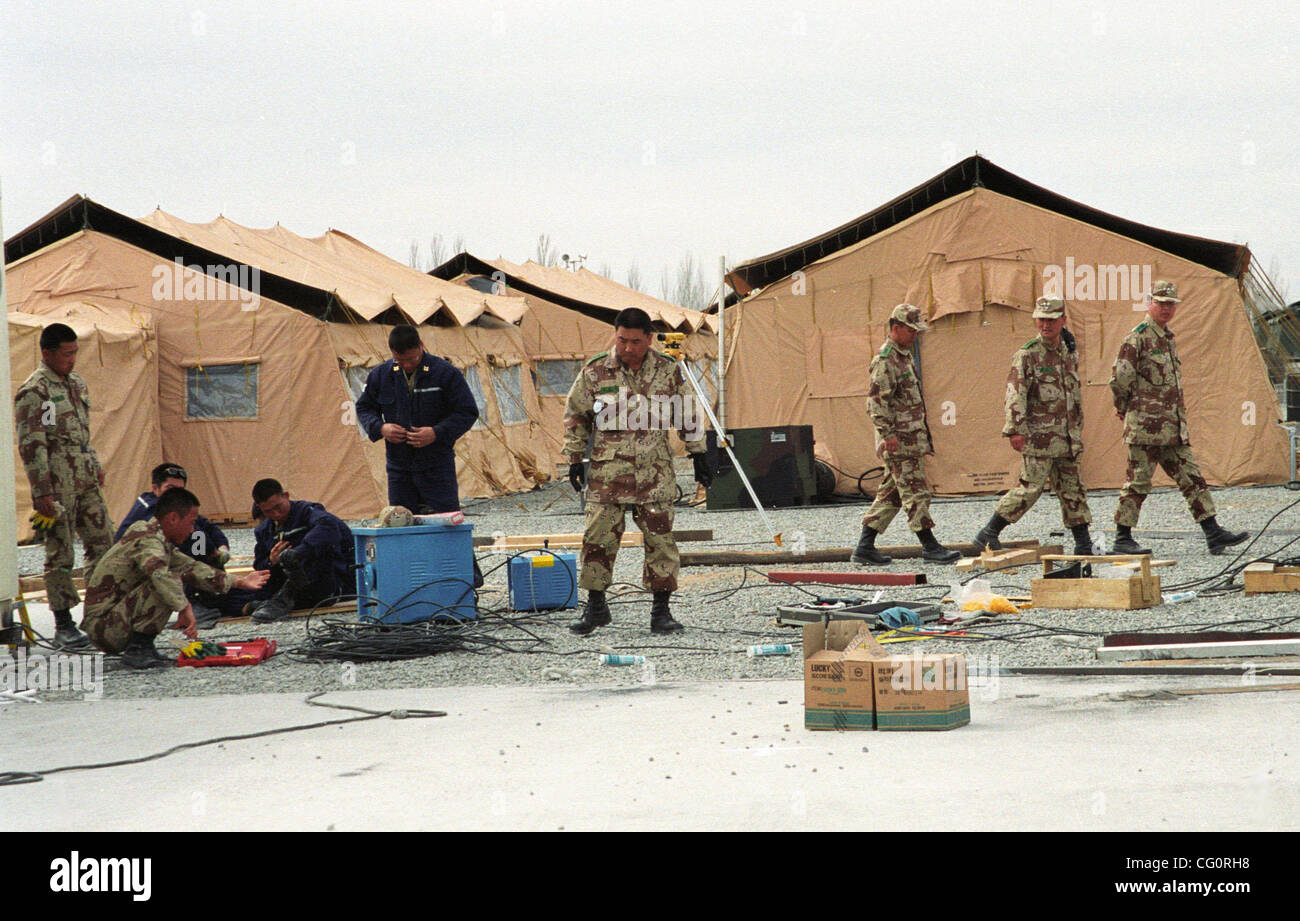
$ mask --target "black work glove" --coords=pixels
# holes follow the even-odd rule
[[[1072,353],[1076,351],[1076,340],[1074,336],[1068,328],[1063,328],[1061,332],[1061,337],[1066,345],[1068,351]]]
[[[692,455],[694,467],[694,479],[706,488],[710,486],[714,478],[714,474],[709,465],[708,460],[706,455],[702,453]]]
[[[571,463],[569,469],[568,478],[575,491],[581,493],[586,485],[586,472],[584,463],[580,461],[575,463]]]

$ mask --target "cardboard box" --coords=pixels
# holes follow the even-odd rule
[[[963,654],[921,654],[880,659],[873,662],[876,730],[946,730],[969,724],[970,717],[965,658]]]
[[[805,728],[812,730],[947,730],[970,723],[965,658],[960,654],[889,655],[859,620],[834,620],[804,625],[803,637],[805,668]]]
[[[874,702],[872,653],[861,636],[872,642],[869,631],[856,619],[807,624],[803,629],[803,639],[805,666],[805,725],[806,729],[869,730],[874,729]]]

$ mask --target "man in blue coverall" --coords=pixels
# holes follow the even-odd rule
[[[416,329],[408,324],[395,327],[387,339],[393,358],[370,371],[356,406],[357,419],[371,440],[385,439],[389,505],[400,505],[417,514],[452,512],[460,508],[455,466],[454,442],[474,424],[479,414],[474,398],[462,372],[450,363],[427,353]]]
[[[197,626],[204,629],[214,626],[221,616],[239,616],[245,603],[267,597],[251,590],[236,588],[225,594],[207,592],[187,584],[184,590],[193,610]],[[177,464],[164,463],[153,468],[151,475],[152,489],[140,495],[133,503],[114,536],[114,541],[120,541],[126,530],[137,521],[152,519],[159,498],[169,489],[187,486],[187,472]],[[212,567],[223,570],[230,557],[227,537],[219,527],[204,516],[198,515],[191,537],[177,546],[179,550],[189,556]]]
[[[254,570],[271,570],[271,577],[263,592],[271,592],[271,597],[253,610],[252,621],[265,623],[285,619],[295,608],[310,608],[333,596],[351,596],[356,592],[352,566],[355,552],[352,532],[346,523],[328,512],[318,503],[292,499],[277,480],[266,478],[254,484],[252,497],[264,520],[255,527]]]

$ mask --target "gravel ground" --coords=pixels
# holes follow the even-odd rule
[[[875,587],[770,585],[760,571],[788,567],[684,567],[672,609],[687,631],[667,639],[648,632],[649,595],[639,589],[642,551],[632,548],[619,554],[611,600],[615,624],[582,639],[566,630],[577,609],[530,616],[525,625],[539,640],[488,614],[480,622],[497,637],[533,643],[534,652],[488,653],[448,652],[404,662],[311,663],[295,651],[306,640],[305,620],[269,625],[223,625],[200,636],[221,641],[262,636],[276,638],[283,653],[257,667],[159,670],[138,674],[107,663],[104,694],[113,697],[154,697],[279,691],[557,683],[614,686],[652,680],[649,668],[599,666],[599,651],[643,654],[653,663],[653,681],[798,678],[803,673],[800,657],[746,657],[747,644],[800,641],[798,629],[774,624],[775,606],[796,603],[814,593],[872,598]],[[1215,624],[1222,629],[1295,629],[1300,618],[1294,594],[1245,597],[1240,591],[1137,611],[1026,611],[979,630],[988,640],[927,639],[893,645],[894,651],[963,651],[978,663],[1003,667],[1095,664],[1096,634],[1125,631],[1187,630]],[[1291,507],[1300,494],[1281,487],[1216,489],[1220,523],[1255,534],[1276,515],[1269,529],[1238,559],[1234,553],[1211,557],[1177,490],[1156,491],[1147,501],[1135,537],[1159,558],[1178,560],[1176,567],[1159,570],[1166,591],[1255,557],[1300,555],[1300,513]],[[583,524],[573,492],[562,482],[531,493],[465,503],[477,535],[579,532]],[[788,545],[802,532],[809,549],[855,544],[865,504],[846,504],[771,512]],[[681,549],[774,550],[756,513],[678,509],[677,529],[713,529],[713,543],[683,543]],[[932,508],[939,540],[967,541],[992,512],[994,497],[935,499]],[[888,570],[925,573],[929,585],[884,588],[880,600],[938,600],[958,574],[951,566],[899,559]],[[1061,533],[1059,505],[1047,495],[1022,520],[1002,534],[1007,539],[1030,538],[1073,545]],[[503,556],[479,556],[488,581],[480,596],[480,609],[502,609],[507,601]],[[995,592],[1026,595],[1037,566],[991,574]],[[1096,532],[1113,539],[1114,491],[1091,495]],[[901,515],[879,542],[884,546],[913,542]],[[40,547],[19,548],[23,573],[40,572]],[[252,554],[252,531],[230,530],[232,552]],[[847,563],[807,565],[812,569],[852,571],[860,567]],[[683,486],[689,485],[689,467],[678,469]]]

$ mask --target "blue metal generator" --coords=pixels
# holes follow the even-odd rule
[[[457,525],[430,524],[395,528],[351,528],[355,538],[356,579],[359,617],[364,620],[395,624],[429,621],[460,621],[476,619],[473,583],[472,523]]]
[[[576,555],[572,552],[532,551],[511,559],[508,568],[508,580],[511,608],[516,611],[535,611],[549,609],[575,607],[578,603]]]

